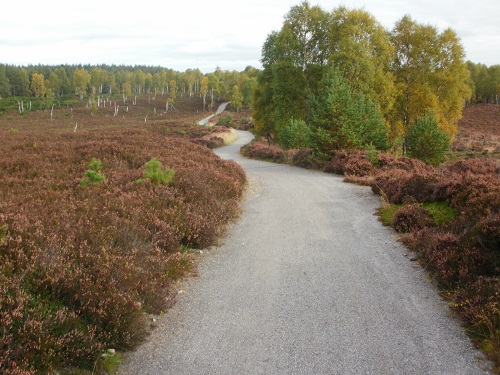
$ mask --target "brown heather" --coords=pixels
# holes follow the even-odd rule
[[[55,368],[74,366],[91,370],[102,352],[107,348],[128,349],[140,342],[147,333],[146,314],[163,312],[174,300],[173,281],[189,270],[192,260],[189,254],[179,253],[181,245],[198,249],[211,244],[223,231],[226,224],[239,213],[238,204],[245,181],[244,172],[236,163],[219,159],[209,150],[180,137],[164,136],[159,126],[62,132],[58,131],[38,132],[27,130],[17,133],[1,131],[2,147],[0,151],[0,372],[6,374],[23,374],[46,373]],[[145,163],[154,157],[176,173],[172,184],[153,186],[148,180],[136,183],[142,177]],[[98,186],[82,187],[79,182],[93,157],[100,160],[105,181]]]

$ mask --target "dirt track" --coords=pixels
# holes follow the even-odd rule
[[[222,246],[200,256],[200,277],[189,279],[175,307],[159,319],[158,326],[150,340],[125,360],[119,374],[481,374],[486,363],[477,360],[481,355],[471,345],[456,321],[449,317],[449,311],[420,267],[410,260],[411,256],[396,240],[394,233],[381,225],[373,215],[380,202],[368,188],[343,183],[341,177],[285,166],[243,159],[237,153],[240,146],[249,140],[249,133],[239,132],[240,138],[237,143],[218,150],[220,157],[236,159],[246,169],[251,183],[241,219],[231,228]]]

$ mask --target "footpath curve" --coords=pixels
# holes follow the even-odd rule
[[[488,364],[470,342],[419,266],[409,260],[406,249],[397,241],[394,232],[381,224],[373,214],[381,202],[368,188],[343,183],[341,177],[287,166],[244,159],[238,153],[240,147],[251,139],[250,133],[238,131],[238,142],[215,151],[222,158],[237,160],[247,172],[250,183],[241,218],[230,228],[222,246],[200,255],[200,276],[186,282],[175,306],[158,320],[158,327],[146,343],[125,358],[118,374],[433,374],[485,374]]]

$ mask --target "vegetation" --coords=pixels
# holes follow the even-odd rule
[[[290,9],[280,30],[270,33],[263,46],[263,71],[257,80],[253,108],[256,132],[261,135],[272,134],[287,148],[294,145],[281,140],[284,134],[289,139],[289,120],[302,121],[309,127],[312,134],[310,147],[322,155],[331,156],[341,149],[362,149],[371,146],[386,151],[390,146],[404,154],[408,151],[408,136],[413,144],[425,142],[425,132],[416,132],[415,125],[433,111],[439,128],[447,137],[439,135],[435,153],[428,161],[435,164],[441,162],[440,149],[449,146],[457,131],[457,122],[461,116],[463,105],[471,97],[474,84],[464,57],[463,47],[456,33],[449,28],[440,33],[436,27],[420,24],[406,16],[399,20],[391,31],[387,31],[367,11],[340,7],[328,12],[306,1]],[[413,157],[423,157],[412,148]],[[492,67],[491,76],[497,71]]]
[[[0,113],[18,106],[18,102],[23,102],[23,110],[27,110],[24,104],[35,98],[45,103],[47,109],[76,93],[80,102],[87,98],[91,107],[102,108],[106,100],[120,98],[124,106],[134,102],[128,99],[132,96],[147,95],[154,98],[158,95],[163,98],[162,106],[168,110],[179,99],[200,97],[204,100],[200,108],[211,108],[222,98],[232,101],[234,110],[250,106],[260,71],[249,66],[243,72],[231,71],[223,71],[218,67],[214,73],[204,74],[196,69],[179,72],[159,67],[144,66],[72,65],[48,66],[42,65],[22,67],[0,64]],[[4,101],[10,99],[9,105]]]
[[[288,163],[309,168],[319,168],[326,172],[345,174],[345,181],[371,186],[375,193],[381,196],[386,203],[380,210],[381,219],[385,225],[390,225],[402,234],[401,240],[417,254],[418,258],[438,283],[454,311],[462,317],[472,338],[496,364],[496,372],[500,371],[500,296],[498,292],[500,287],[500,180],[497,160],[493,158],[476,158],[444,164],[438,169],[417,159],[397,158],[390,154],[378,153],[375,161],[369,150],[338,151],[329,161],[318,160],[314,155],[303,150],[284,150],[276,146],[268,146],[261,141],[254,141],[250,146],[242,148],[242,153],[249,157]]]
[[[12,121],[0,116],[0,172],[0,367],[3,374],[42,374],[70,368],[85,370],[101,369],[112,373],[120,359],[119,351],[136,346],[148,332],[147,314],[164,311],[175,302],[174,281],[193,269],[193,255],[185,252],[184,248],[202,248],[212,244],[223,231],[226,223],[239,214],[238,204],[246,177],[237,163],[219,159],[207,148],[194,144],[191,139],[210,134],[211,130],[190,125],[202,100],[186,98],[178,102],[179,112],[156,117],[145,123],[141,113],[154,107],[147,96],[138,98],[136,106],[118,120],[113,115],[114,109],[110,106],[91,117],[83,101],[70,112],[66,107],[56,109],[52,121],[46,111],[27,111],[24,116],[14,115]],[[82,125],[75,130],[65,114],[72,114]],[[9,132],[11,123],[17,127],[19,132]],[[135,182],[143,177],[141,185]]]

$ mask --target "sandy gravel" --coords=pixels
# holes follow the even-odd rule
[[[158,319],[158,326],[146,344],[126,356],[120,374],[445,374],[482,374],[487,364],[473,347],[420,267],[411,261],[407,250],[397,241],[393,231],[381,225],[373,215],[380,203],[369,188],[343,183],[341,177],[285,166],[243,159],[236,153],[240,146],[249,141],[249,133],[238,132],[240,139],[234,144],[216,151],[222,157],[235,159],[244,166],[251,182],[240,220],[230,228],[222,246],[200,255],[200,276],[186,281],[175,307]]]

